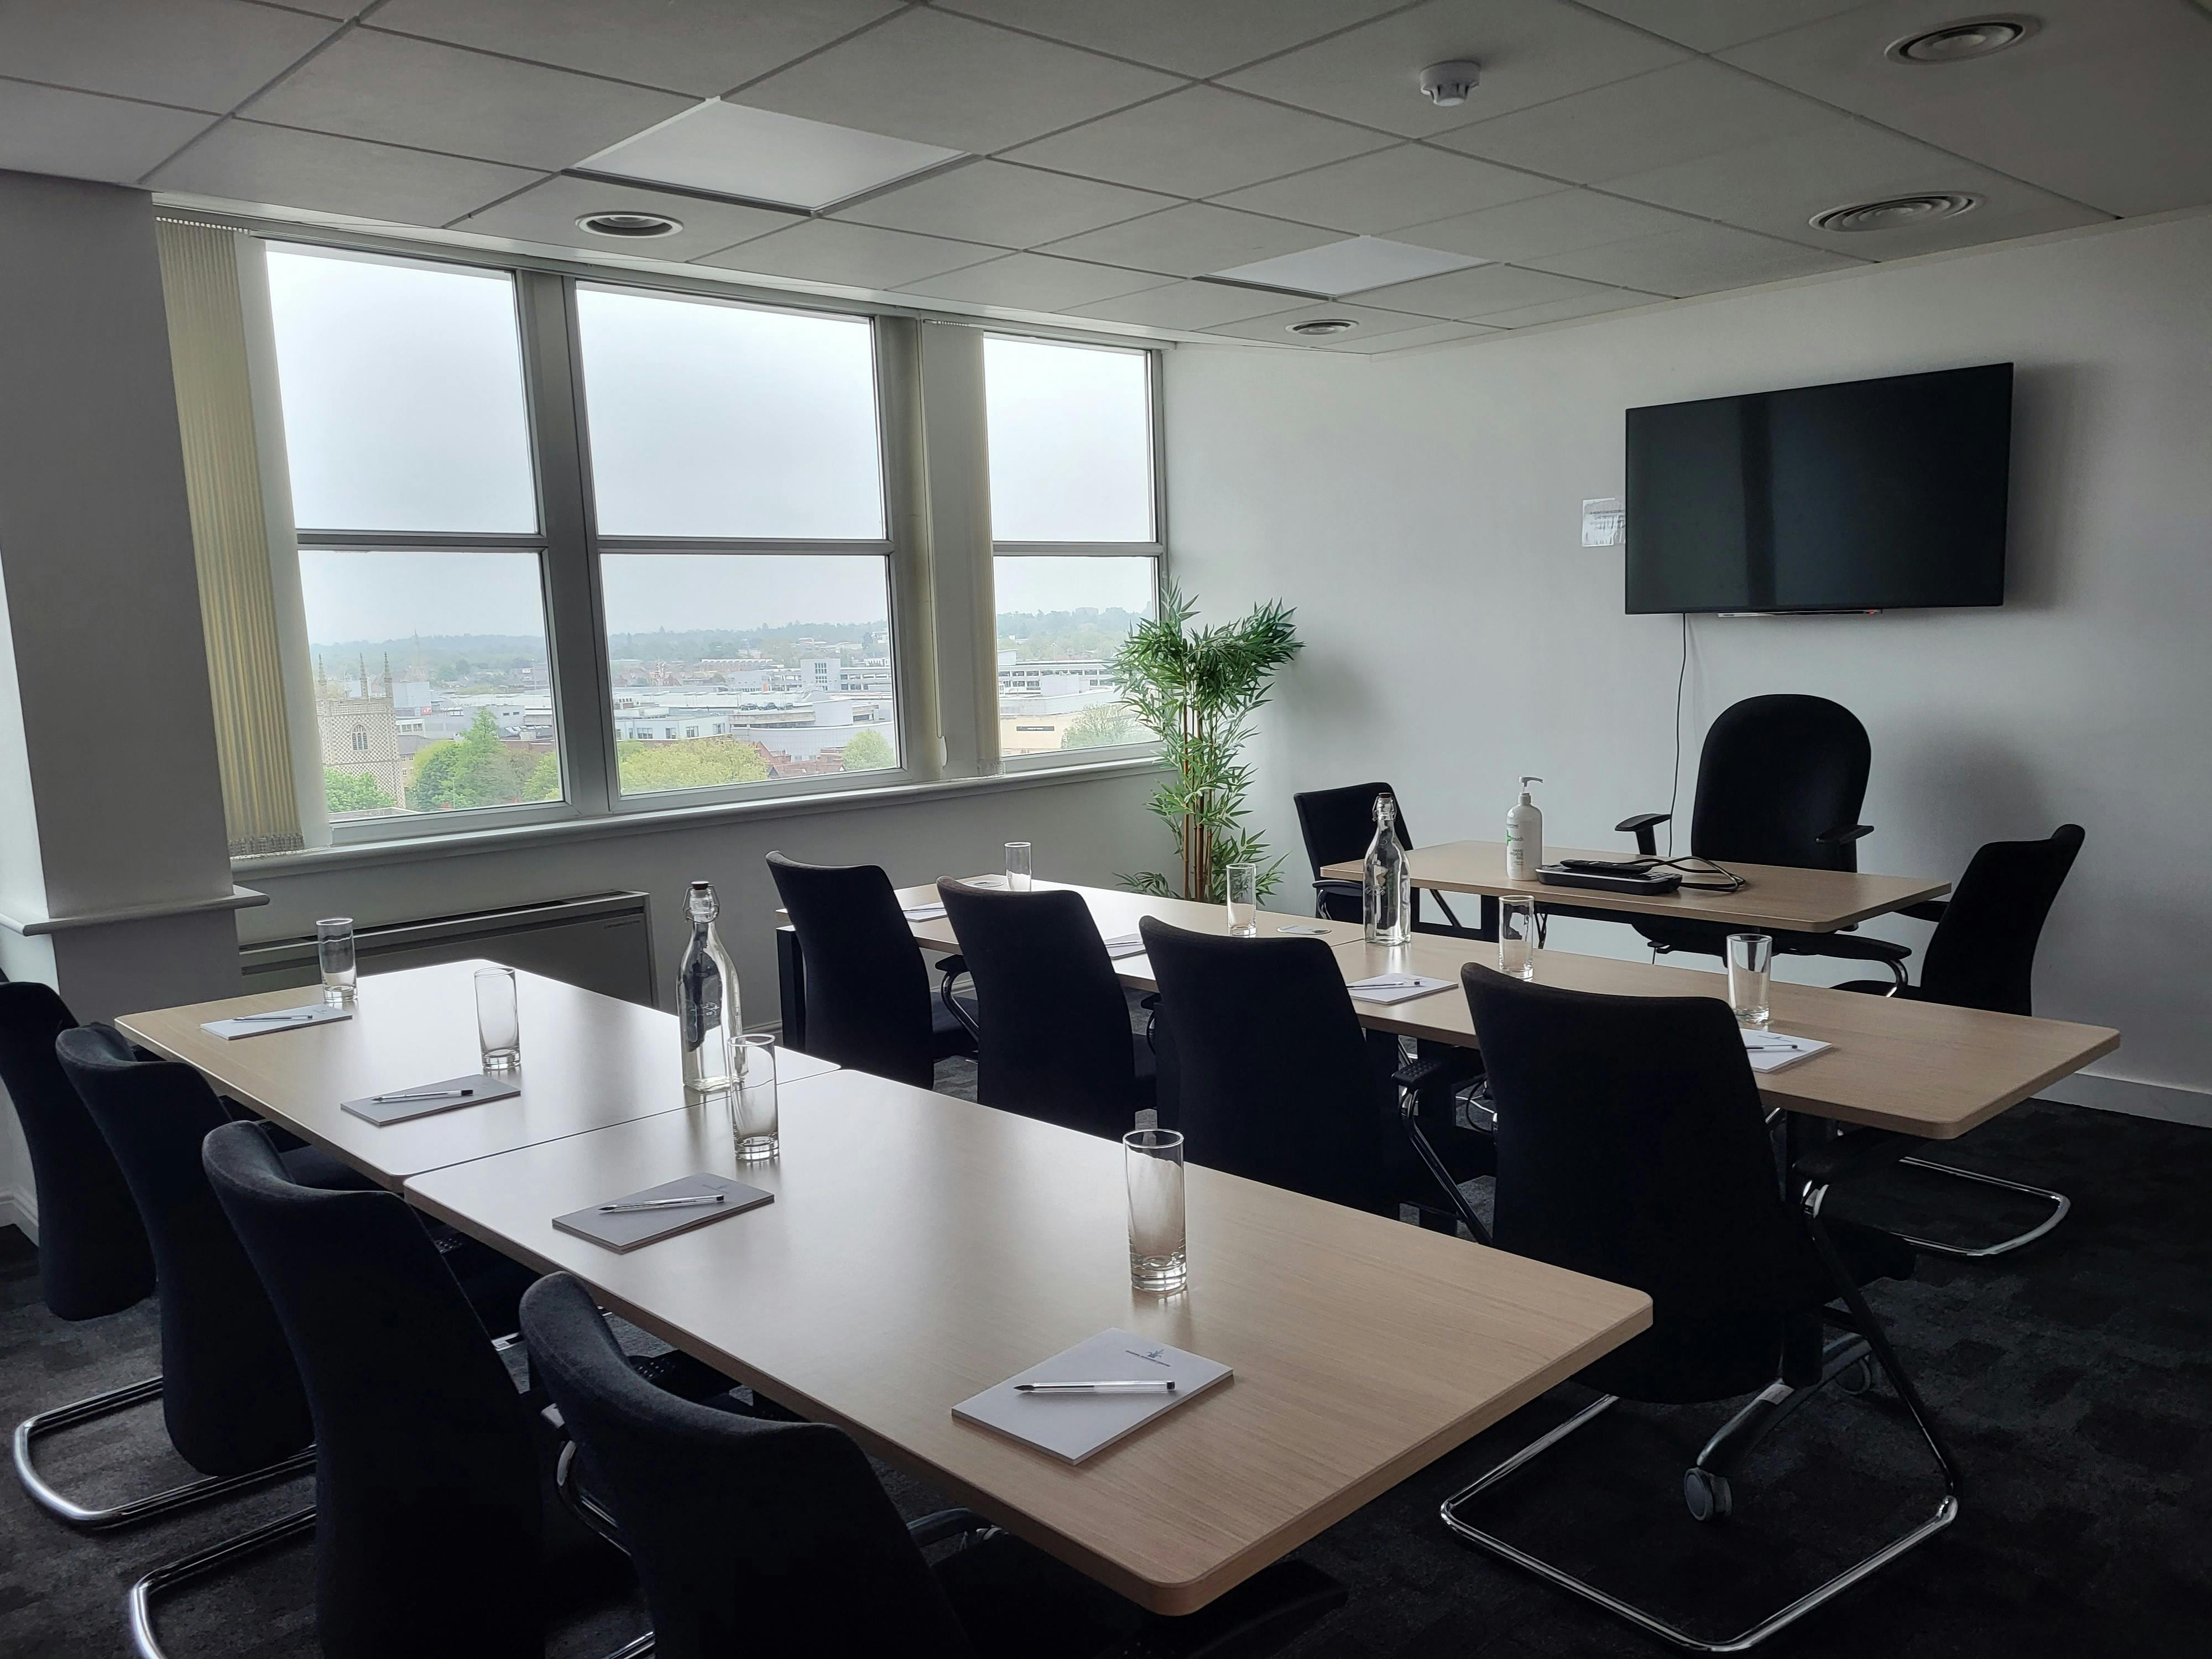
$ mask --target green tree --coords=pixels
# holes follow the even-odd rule
[[[325,767],[326,810],[332,814],[363,812],[392,807],[398,804],[380,787],[372,774]]]
[[[842,751],[844,769],[848,772],[890,769],[896,764],[896,757],[890,745],[880,732],[872,730],[861,730],[848,740]]]
[[[420,811],[457,810],[510,804],[524,799],[525,781],[533,775],[537,757],[508,750],[501,743],[489,710],[480,709],[468,730],[459,738],[431,744],[417,752],[407,792],[409,805]]]
[[[556,800],[561,798],[562,786],[558,759],[555,753],[548,752],[540,757],[525,781],[522,792],[524,799],[532,801]]]
[[[633,793],[696,788],[766,780],[770,773],[758,745],[725,737],[654,743],[625,739],[617,745],[618,775],[623,793]]]
[[[1079,712],[1063,729],[1061,747],[1067,750],[1133,744],[1144,740],[1146,736],[1127,704],[1117,703],[1091,706]]]

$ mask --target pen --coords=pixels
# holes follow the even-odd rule
[[[1175,1392],[1177,1385],[1172,1381],[1138,1379],[1020,1383],[1014,1385],[1017,1392],[1046,1394],[1107,1392]]]
[[[373,1097],[373,1100],[378,1103],[399,1103],[472,1097],[475,1091],[472,1087],[450,1090],[402,1092]]]
[[[687,1196],[628,1202],[610,1202],[599,1206],[601,1212],[635,1212],[680,1207],[694,1207],[720,1204],[726,1201],[726,1194],[717,1193],[710,1195]]]
[[[315,1020],[319,1015],[313,1012],[288,1011],[284,1012],[253,1014],[234,1017],[237,1023],[264,1021],[283,1021],[294,1022]]]

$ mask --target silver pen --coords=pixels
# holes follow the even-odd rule
[[[289,1011],[284,1012],[252,1014],[234,1017],[235,1023],[245,1023],[264,1021],[282,1021],[293,1022],[313,1021],[319,1017],[317,1012]]]
[[[476,1092],[472,1087],[439,1091],[411,1091],[380,1095],[372,1097],[374,1102],[379,1103],[402,1103],[471,1097]]]
[[[1176,1385],[1173,1381],[1141,1379],[1018,1383],[1014,1385],[1017,1392],[1040,1394],[1112,1392],[1176,1392]]]
[[[627,1202],[610,1202],[599,1206],[601,1212],[637,1212],[682,1207],[694,1207],[722,1204],[727,1195],[720,1193],[709,1195],[685,1196]]]

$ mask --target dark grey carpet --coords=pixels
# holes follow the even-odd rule
[[[2034,1103],[1977,1133],[1952,1154],[1984,1170],[2066,1188],[2077,1206],[2060,1231],[2030,1250],[1978,1266],[1927,1259],[1917,1280],[1874,1290],[1901,1352],[1952,1437],[1968,1478],[1961,1520],[1946,1533],[1764,1651],[1842,1659],[2172,1654],[2204,1650],[2212,1566],[2212,1132]],[[1722,1528],[1695,1525],[1677,1497],[1681,1468],[1726,1410],[1622,1408],[1495,1495],[1485,1524],[1709,1634],[1731,1633],[1923,1514],[1937,1493],[1933,1472],[1891,1396],[1819,1399],[1765,1446],[1737,1486],[1737,1516]],[[1437,1463],[1315,1540],[1302,1553],[1351,1588],[1350,1604],[1291,1650],[1299,1656],[1649,1656],[1668,1650],[1449,1539],[1435,1518],[1438,1500],[1587,1398],[1568,1387]],[[0,1489],[0,1655],[79,1659],[126,1655],[122,1594],[144,1568],[307,1501],[307,1481],[120,1535],[79,1537],[35,1510],[9,1479]],[[0,1420],[149,1374],[157,1366],[152,1307],[74,1327],[53,1320],[39,1302],[33,1257],[11,1230],[0,1232]],[[177,1601],[163,1627],[174,1657],[313,1655],[309,1550],[302,1546]],[[48,1442],[45,1461],[60,1478],[115,1495],[184,1472],[161,1449],[157,1412]],[[1905,1173],[1858,1210],[1990,1236],[2027,1218],[2004,1201]],[[557,1632],[555,1655],[604,1654],[640,1626],[632,1607]],[[927,1491],[896,1480],[893,1493],[910,1514],[933,1505]],[[948,1064],[940,1085],[968,1093],[969,1068]]]

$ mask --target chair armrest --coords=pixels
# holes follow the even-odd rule
[[[1826,1187],[1860,1179],[1892,1164],[1923,1144],[1918,1139],[1891,1131],[1866,1129],[1847,1132],[1797,1157],[1792,1163],[1792,1175],[1814,1187]]]
[[[1626,818],[1615,826],[1616,833],[1632,833],[1636,837],[1639,855],[1656,856],[1657,849],[1654,831],[1656,826],[1671,821],[1671,813],[1644,813]]]
[[[926,1548],[957,1538],[965,1538],[997,1530],[994,1523],[977,1513],[963,1508],[953,1508],[931,1513],[907,1523],[909,1535],[917,1548]]]
[[[949,977],[957,977],[966,973],[968,969],[963,957],[957,954],[939,958],[934,965],[936,970]]]
[[[1825,845],[1844,845],[1854,842],[1872,832],[1874,827],[1866,823],[1835,827],[1817,836],[1816,842]]]
[[[1948,900],[1934,899],[1903,907],[1898,914],[1917,920],[1939,924],[1942,921],[1948,910]]]

